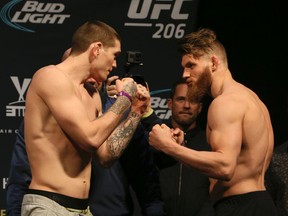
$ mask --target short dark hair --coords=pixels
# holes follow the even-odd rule
[[[176,91],[176,87],[181,84],[186,84],[186,79],[182,77],[180,78],[173,83],[171,89],[170,93],[169,98],[173,99],[174,96]]]
[[[86,51],[90,45],[90,44],[94,42],[98,42],[98,41],[102,43],[104,47],[112,47],[115,45],[115,41],[117,40],[121,41],[121,39],[119,35],[114,28],[103,22],[97,20],[94,20],[86,22],[77,29],[73,35],[71,44],[72,52],[81,53]]]

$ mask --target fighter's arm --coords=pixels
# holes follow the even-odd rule
[[[205,161],[207,159],[208,166],[206,171],[204,167],[200,167],[210,176],[219,179],[226,180],[230,180],[234,173],[240,153],[244,134],[242,133],[243,125],[242,126],[244,115],[244,103],[240,103],[235,100],[238,100],[232,96],[234,95],[230,95],[217,98],[212,102],[208,112],[208,116],[207,118],[208,122],[207,129],[210,133],[207,138],[207,140],[211,147],[211,154],[209,151],[206,159],[204,151],[203,156]]]
[[[162,123],[161,119],[158,117],[154,111],[151,106],[151,103],[149,103],[149,104],[141,119],[141,123],[144,127],[146,131],[150,131],[154,125],[158,123]],[[113,83],[118,79],[120,78],[117,76],[112,76],[108,78],[106,82],[106,87],[108,99],[106,99],[106,103],[104,105],[104,111],[108,109],[115,101],[117,97],[117,93],[116,85],[111,83]],[[149,88],[147,88],[149,94],[150,91]],[[146,84],[147,86],[149,85],[147,84]]]
[[[97,148],[99,148],[119,123],[124,112],[130,107],[131,103],[127,97],[118,97],[116,101],[108,111],[103,115],[95,120],[91,121],[88,115],[87,110],[84,106],[77,86],[70,81],[67,81],[67,76],[61,71],[54,68],[45,70],[38,74],[35,74],[31,83],[30,87],[34,93],[39,95],[47,106],[61,128],[68,136],[71,140],[82,148],[88,151],[93,151]],[[123,84],[123,90],[124,90],[133,97],[135,97],[136,91],[136,85],[132,79],[128,79]]]
[[[233,175],[241,148],[242,134],[242,121],[243,115],[240,107],[235,107],[235,103],[233,103],[226,98],[221,98],[223,99],[213,101],[210,106],[208,113],[208,124],[207,128],[208,132],[208,143],[210,143],[212,151],[197,151],[185,147],[176,143],[173,139],[169,128],[158,125],[153,127],[152,131],[150,132],[149,141],[151,145],[158,149],[163,151],[167,154],[172,156],[178,160],[207,175],[210,177],[225,180],[230,180]]]
[[[98,159],[102,165],[107,166],[111,165],[114,161],[120,157],[126,148],[130,141],[141,119],[144,112],[145,112],[146,108],[150,102],[150,95],[146,88],[140,85],[137,85],[137,96],[133,99],[130,111],[127,116],[115,129],[104,144],[98,149],[97,154]]]

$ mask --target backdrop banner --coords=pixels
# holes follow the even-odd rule
[[[122,39],[122,53],[117,62],[118,68],[110,75],[117,75],[124,76],[126,72],[142,75],[149,84],[151,92],[151,104],[160,118],[169,118],[171,114],[167,109],[166,97],[173,82],[182,75],[181,58],[177,51],[177,41],[187,33],[195,30],[198,4],[198,0],[100,0],[70,1],[60,0],[46,1],[2,0],[0,4],[0,14],[1,41],[0,88],[1,95],[0,108],[0,168],[0,174],[2,185],[0,192],[0,216],[6,215],[6,190],[13,147],[18,128],[24,116],[26,91],[33,75],[40,67],[50,64],[57,64],[61,59],[63,53],[69,47],[73,32],[86,21],[96,19],[106,22],[117,30]],[[127,51],[131,51],[132,56],[142,58],[143,66],[135,66],[128,71],[124,67],[126,61]]]

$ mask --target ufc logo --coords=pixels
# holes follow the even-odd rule
[[[157,3],[154,3],[153,0],[131,0],[130,9],[129,7],[128,13],[128,17],[132,19],[144,19],[148,17],[150,9],[151,11],[150,19],[154,19],[155,20],[159,19],[160,13],[163,11],[170,11],[172,10],[171,14],[171,18],[175,20],[183,20],[188,19],[189,14],[185,13],[180,13],[182,5],[184,1],[193,1],[191,0],[175,0],[174,5],[171,0],[166,0],[172,2],[168,4],[163,4],[163,1],[159,0],[162,2],[161,4]],[[142,4],[139,3],[142,2]]]

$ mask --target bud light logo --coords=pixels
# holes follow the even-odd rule
[[[71,16],[68,14],[64,14],[63,12],[65,9],[65,5],[61,3],[49,3],[45,2],[45,3],[37,1],[26,1],[23,6],[19,8],[20,4],[19,3],[23,0],[12,0],[3,7],[0,12],[0,17],[4,23],[13,28],[19,30],[27,32],[35,32],[35,31],[24,26],[27,24],[42,24],[40,25],[47,24],[63,24],[66,19]]]
[[[151,99],[151,106],[152,108],[155,112],[158,117],[162,119],[169,119],[171,115],[171,111],[168,108],[167,103],[167,99],[171,90],[172,89],[164,89],[160,90],[150,91]]]

